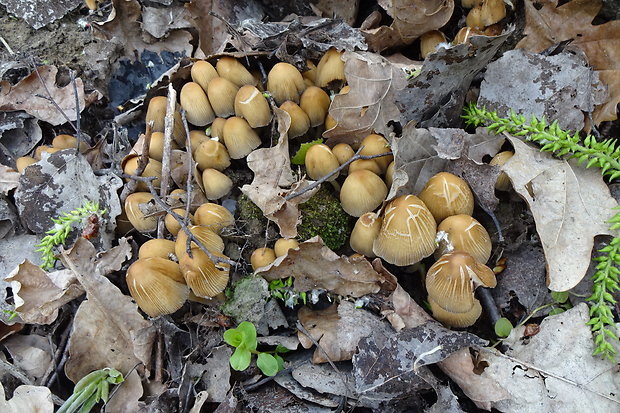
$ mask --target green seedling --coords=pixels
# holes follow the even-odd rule
[[[85,413],[89,412],[95,405],[101,401],[107,403],[109,396],[110,385],[115,385],[124,382],[123,376],[118,370],[111,368],[105,368],[91,372],[85,376],[75,385],[73,393],[58,410],[57,413],[75,413],[73,412]]]
[[[291,163],[295,165],[305,165],[305,157],[307,152],[309,148],[317,144],[323,143],[323,139],[319,137],[319,139],[309,142],[301,144],[300,148],[297,152],[291,159]]]
[[[557,156],[564,156],[577,159],[577,165],[586,164],[585,168],[599,167],[602,175],[610,181],[620,177],[620,147],[615,139],[609,139],[598,142],[595,137],[589,134],[582,139],[578,132],[563,131],[555,120],[549,126],[543,116],[540,120],[533,115],[529,121],[524,115],[518,115],[512,111],[508,117],[501,117],[495,113],[479,107],[472,103],[465,108],[465,113],[463,117],[468,125],[484,126],[490,131],[497,134],[507,132],[515,136],[521,136],[525,139],[541,145],[541,151],[550,152]],[[615,362],[616,350],[609,340],[618,341],[612,311],[617,301],[611,295],[620,289],[619,280],[620,268],[620,237],[614,237],[610,244],[598,251],[603,254],[593,260],[597,262],[596,271],[592,277],[593,285],[592,295],[587,300],[591,303],[589,324],[594,335],[596,350],[592,353]],[[615,230],[620,228],[620,213],[616,213],[610,221],[610,229]]]
[[[56,219],[52,218],[55,227],[45,233],[47,234],[37,246],[37,251],[41,252],[43,262],[40,268],[47,270],[53,268],[56,261],[54,253],[54,248],[64,243],[71,230],[73,224],[81,224],[92,215],[97,215],[99,219],[107,212],[106,209],[101,210],[96,202],[85,201],[82,207],[68,213],[64,213],[61,217]]]
[[[230,364],[233,369],[237,371],[242,371],[248,368],[251,362],[252,353],[257,355],[257,367],[267,376],[274,376],[280,371],[284,369],[284,361],[279,354],[287,352],[289,350],[279,344],[274,351],[265,352],[257,351],[257,338],[256,329],[253,323],[244,321],[236,328],[227,330],[224,334],[224,339],[226,343],[236,348],[230,359]]]
[[[286,307],[293,308],[299,304],[299,299],[305,305],[307,302],[307,292],[298,292],[293,289],[293,277],[290,277],[284,280],[282,279],[272,280],[269,284],[268,288],[272,298],[279,299],[283,301]]]

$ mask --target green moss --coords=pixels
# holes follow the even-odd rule
[[[317,235],[322,238],[325,244],[332,250],[336,250],[343,246],[347,240],[352,230],[353,220],[343,209],[338,198],[331,193],[328,186],[323,185],[311,199],[299,206],[302,216],[302,221],[298,228],[298,237],[302,242]]]
[[[238,212],[239,210],[239,216],[241,220],[250,221],[258,220],[262,223],[266,223],[267,219],[264,216],[260,208],[250,200],[250,198],[243,193],[239,198],[237,202]]]

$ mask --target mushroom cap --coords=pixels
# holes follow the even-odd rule
[[[234,106],[236,116],[241,117],[246,119],[249,125],[253,128],[262,127],[268,125],[271,121],[272,116],[268,101],[258,89],[252,85],[243,85],[238,91],[235,97]]]
[[[482,308],[479,301],[474,298],[474,302],[472,307],[469,311],[462,313],[448,311],[438,305],[436,301],[429,296],[428,299],[434,318],[446,326],[457,328],[465,328],[474,324],[480,316],[482,312]]]
[[[163,132],[153,132],[151,135],[151,139],[149,147],[149,157],[158,161],[161,162],[163,157],[163,151],[165,136]],[[175,140],[171,140],[171,149],[178,149],[179,147]]]
[[[312,84],[310,85],[315,85],[316,75],[317,66],[310,60],[306,60],[306,65],[309,69],[301,73],[304,80],[308,81]],[[305,83],[308,84],[308,82]]]
[[[460,251],[455,251],[441,257],[428,271],[426,277],[426,288],[429,296],[444,310],[455,313],[468,313],[474,305],[474,291],[475,285],[482,285],[493,288],[496,284],[495,276],[492,270],[484,265],[479,263],[468,253]]]
[[[203,251],[198,248],[192,248],[192,257],[185,253],[179,261],[179,266],[186,283],[194,294],[199,297],[210,298],[224,291],[228,283],[230,266],[224,263],[214,263]],[[217,257],[226,258],[223,254],[214,252],[212,254]]]
[[[223,131],[224,125],[227,119],[221,117],[217,117],[212,123],[210,129],[210,137],[212,138],[216,138],[223,139]]]
[[[360,153],[362,155],[371,156],[390,152],[391,150],[389,143],[383,136],[375,134],[370,134],[363,139],[361,143],[362,149]],[[385,173],[389,164],[395,159],[390,155],[371,159],[379,165],[381,169],[381,173]]]
[[[224,243],[221,237],[214,232],[210,227],[199,225],[189,226],[190,232],[199,240],[200,240],[207,250],[213,253],[223,253],[224,249]],[[183,231],[179,231],[176,238],[175,245],[175,255],[180,259],[186,252],[187,234]],[[199,248],[192,240],[191,248]]]
[[[506,17],[506,8],[503,0],[484,0],[481,6],[481,21],[482,25],[486,27],[494,24]]]
[[[425,186],[419,194],[419,198],[424,202],[435,218],[438,223],[449,216],[461,214],[472,215],[474,207],[474,199],[473,194],[466,181],[448,172],[440,172],[429,179]]]
[[[195,154],[196,150],[200,144],[204,141],[209,139],[209,138],[203,130],[192,130],[189,132],[190,142],[191,142],[192,154]]]
[[[174,241],[169,240],[165,239],[154,238],[147,241],[139,248],[138,256],[140,259],[147,258],[156,257],[160,258],[169,259],[170,255],[174,253],[175,245]]]
[[[77,139],[75,136],[64,134],[55,136],[52,142],[52,147],[60,149],[73,149],[77,147]],[[80,152],[86,151],[90,147],[82,140],[80,143]]]
[[[325,124],[325,130],[329,130],[335,127],[337,124],[336,120],[328,113],[325,119],[324,126]]]
[[[385,174],[385,178],[386,184],[389,190],[391,187],[393,182],[393,178],[395,167],[395,163],[393,160],[388,166],[388,167]]]
[[[215,113],[205,92],[199,84],[194,82],[187,82],[182,88],[180,94],[180,100],[181,106],[185,109],[188,122],[197,126],[205,126],[212,122],[215,118]]]
[[[468,42],[469,38],[475,35],[483,35],[483,33],[479,30],[475,28],[467,27],[462,27],[457,33],[452,43],[455,44],[459,44],[463,43]]]
[[[453,251],[463,251],[468,253],[478,262],[484,264],[489,260],[492,250],[492,243],[489,235],[485,228],[476,220],[468,215],[461,214],[448,217],[441,222],[437,228],[438,247],[435,253],[436,258]]]
[[[376,161],[375,163],[375,159],[358,159],[349,164],[348,168],[348,172],[351,173],[357,170],[369,170],[377,175],[381,175],[382,169]]]
[[[445,35],[441,31],[437,30],[432,30],[425,33],[420,37],[420,45],[421,55],[424,60],[429,54],[436,52],[438,44],[447,42]]]
[[[297,240],[293,238],[279,238],[275,243],[274,248],[275,256],[278,257],[285,255],[289,249],[295,249],[299,247],[299,244]]]
[[[483,0],[461,0],[461,4],[463,8],[472,8],[478,6],[479,6],[482,4]]]
[[[336,81],[346,82],[344,70],[344,61],[341,60],[342,53],[334,48],[330,48],[321,58],[317,66],[317,71],[315,84],[319,87],[327,87],[331,82]]]
[[[23,174],[26,167],[33,164],[37,162],[37,160],[32,157],[28,156],[23,156],[25,157],[20,157],[16,159],[16,167],[19,173]]]
[[[225,146],[216,139],[207,139],[201,141],[201,142],[194,152],[194,159],[201,170],[205,170],[211,168],[222,171],[228,167],[231,163],[229,154]]]
[[[302,135],[308,131],[310,127],[310,120],[306,112],[301,109],[301,107],[294,102],[289,100],[287,100],[280,105],[280,109],[284,110],[289,114],[291,119],[291,123],[289,128],[288,133],[289,138],[294,138]]]
[[[468,13],[466,19],[466,26],[469,27],[479,29],[483,29],[484,25],[482,21],[482,10],[481,6],[476,6],[471,9]]]
[[[404,195],[394,199],[385,207],[381,229],[373,245],[373,251],[377,256],[382,258],[389,263],[401,266],[411,265],[432,254],[435,249],[436,225],[435,219],[424,203],[417,197],[413,195]]]
[[[162,169],[162,163],[152,158],[149,158],[148,162],[141,175],[143,177],[150,177],[154,176],[158,178],[151,182],[155,188],[159,188]],[[140,157],[134,154],[130,154],[123,159],[122,166],[124,172],[129,175],[134,175],[137,169],[139,160]],[[138,182],[136,188],[137,191],[148,191],[148,186],[143,182]]]
[[[336,157],[341,166],[343,164],[355,155],[355,151],[353,149],[349,144],[344,143],[340,143],[331,148],[332,152]]]
[[[306,152],[305,161],[306,170],[309,177],[314,180],[317,180],[328,174],[340,166],[340,164],[335,156],[327,145],[323,144],[317,144],[310,147]],[[328,180],[333,181],[338,177],[338,174],[335,174]]]
[[[202,87],[205,92],[207,91],[208,84],[210,80],[214,78],[219,76],[218,73],[211,63],[203,60],[195,62],[192,66],[190,73],[191,75],[192,81],[198,84]]]
[[[153,257],[136,260],[128,269],[126,275],[126,281],[131,295],[141,309],[151,317],[157,317],[162,315],[174,313],[183,306],[189,295],[189,289],[185,283],[178,264],[162,258]]]
[[[147,111],[145,121],[148,126],[149,121],[153,121],[152,132],[164,132],[165,127],[164,122],[167,106],[167,98],[164,96],[154,96],[149,102],[147,107]]]
[[[177,220],[170,214],[166,214],[164,221],[166,229],[174,236],[176,236],[181,228],[181,226]],[[185,217],[187,211],[183,208],[176,208],[171,210],[182,217]],[[190,212],[190,218],[189,216],[190,224],[193,220],[193,217]]]
[[[261,141],[258,135],[250,126],[245,119],[234,116],[227,119],[224,125],[222,133],[224,142],[229,154],[232,159],[240,159],[245,157],[260,145]]]
[[[223,206],[213,203],[204,203],[194,212],[195,222],[199,225],[204,226],[209,228],[216,233],[220,233],[223,228],[234,225],[234,218],[230,211]]]
[[[288,63],[280,62],[273,66],[268,75],[267,82],[267,89],[271,94],[278,105],[280,105],[288,100],[299,103],[299,97],[305,88],[305,83],[301,74],[294,66]]]
[[[237,86],[240,87],[244,85],[256,85],[257,81],[254,77],[235,57],[225,56],[219,59],[216,64],[216,69],[219,76],[225,78],[233,83]]]
[[[153,200],[153,196],[149,193],[145,192],[135,192],[126,197],[124,208],[128,219],[136,230],[140,232],[153,232],[157,227],[157,216],[153,216],[145,217],[145,215],[139,207],[139,204],[144,204]]]
[[[214,168],[207,168],[202,173],[202,180],[206,197],[210,200],[217,200],[229,193],[232,188],[233,184],[232,180],[228,176]]]
[[[387,187],[381,178],[372,172],[367,170],[358,170],[349,174],[342,185],[340,195],[340,200],[344,211],[353,216],[358,217],[367,212],[370,212],[379,207],[387,195]]]
[[[41,145],[36,148],[35,153],[35,157],[36,161],[41,160],[41,154],[44,152],[49,153],[49,154],[57,152],[63,149],[57,148],[56,148],[45,145]]]
[[[373,244],[379,233],[383,221],[381,217],[374,212],[369,212],[360,216],[356,222],[350,237],[350,245],[352,249],[358,253],[370,258],[374,258],[376,256],[373,250]]]
[[[313,128],[324,123],[325,116],[327,115],[331,101],[329,95],[321,88],[314,86],[310,86],[305,89],[300,98],[300,107],[307,115],[310,120],[310,124]]]
[[[253,270],[257,270],[257,269],[268,265],[275,261],[276,257],[275,251],[273,249],[265,247],[266,248],[258,248],[254,250],[252,254],[250,259]]]
[[[211,80],[208,85],[207,92],[208,99],[215,113],[219,117],[223,117],[225,118],[234,114],[234,101],[239,87],[229,80],[222,77],[216,77]]]
[[[502,166],[515,154],[511,151],[504,151],[495,155],[491,160],[489,164],[493,166]],[[509,191],[512,185],[509,178],[505,172],[501,172],[497,179],[495,184],[495,188],[500,191]]]

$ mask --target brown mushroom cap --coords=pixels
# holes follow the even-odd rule
[[[420,38],[420,45],[421,55],[424,60],[428,55],[437,51],[437,46],[441,43],[445,43],[447,40],[445,36],[441,31],[437,30],[433,30],[423,34]]]
[[[469,38],[475,35],[482,35],[483,33],[479,30],[475,28],[467,27],[462,27],[457,33],[452,43],[455,44],[459,44],[468,42]]]
[[[248,123],[252,128],[263,127],[270,123],[272,116],[268,101],[258,89],[252,85],[245,85],[240,88],[235,96],[234,107],[236,116],[241,117],[246,119]]]
[[[302,76],[306,82],[306,84],[310,83],[310,85],[315,85],[316,75],[317,66],[310,60],[306,60],[306,65],[309,69],[303,72],[302,71]]]
[[[289,128],[288,133],[289,138],[294,138],[302,135],[308,131],[310,127],[310,120],[306,112],[301,109],[301,107],[294,102],[289,100],[287,100],[280,105],[280,108],[288,113],[291,119],[291,123]]]
[[[51,154],[59,151],[63,149],[51,147],[46,145],[41,145],[36,148],[35,153],[35,157],[36,161],[41,160],[41,156],[43,152]]]
[[[288,63],[280,62],[273,66],[268,75],[267,84],[267,89],[271,94],[278,105],[280,105],[288,100],[299,103],[299,98],[305,87],[305,83],[301,74],[294,66]]]
[[[510,151],[504,151],[495,155],[489,163],[490,165],[495,166],[502,166],[515,154]],[[501,172],[496,181],[495,188],[500,191],[509,191],[512,185],[511,182],[506,173]]]
[[[444,172],[440,172],[429,179],[425,186],[419,194],[419,198],[424,202],[435,218],[438,223],[449,216],[461,214],[472,215],[474,207],[474,199],[473,194],[466,181],[450,173]]]
[[[369,212],[360,216],[356,222],[350,237],[350,245],[352,249],[358,253],[370,258],[374,258],[376,256],[373,250],[373,244],[379,233],[383,220],[379,215],[373,212]]]
[[[124,209],[128,219],[136,230],[140,232],[153,232],[157,227],[157,216],[153,216],[145,217],[145,215],[139,207],[139,204],[146,204],[153,200],[153,196],[149,193],[145,192],[136,192],[129,195],[125,200]]]
[[[482,21],[482,10],[481,6],[476,6],[471,9],[468,13],[466,19],[466,26],[469,27],[479,29],[483,29],[484,25]]]
[[[257,270],[257,269],[268,265],[275,261],[276,257],[275,251],[273,249],[265,247],[266,248],[259,248],[254,250],[252,254],[250,259],[253,270]]]
[[[363,139],[361,143],[362,149],[360,153],[362,155],[371,156],[390,152],[391,150],[389,143],[383,136],[375,134],[370,134]],[[392,155],[390,155],[371,159],[379,165],[381,169],[381,173],[385,173],[388,166],[394,159]]]
[[[260,138],[256,132],[249,125],[245,119],[233,116],[229,118],[225,121],[222,133],[225,146],[228,150],[229,154],[232,159],[240,159],[245,157],[261,144]]]
[[[239,87],[246,85],[256,85],[257,82],[253,75],[239,61],[233,57],[225,56],[220,58],[216,64],[216,69],[219,76],[227,79]]]
[[[189,133],[190,140],[192,149],[192,153],[194,154],[199,145],[204,141],[209,139],[209,138],[203,130],[191,130]]]
[[[232,188],[233,184],[232,180],[226,175],[216,169],[208,168],[202,172],[202,180],[206,197],[210,200],[216,200],[221,198],[228,194]]]
[[[52,142],[52,147],[60,149],[73,149],[77,147],[77,137],[70,135],[62,134],[55,137]],[[86,151],[90,147],[82,140],[80,143],[80,152]]]
[[[328,174],[340,166],[338,161],[327,145],[321,144],[317,144],[310,147],[306,152],[305,161],[306,170],[309,177],[314,180],[317,180]],[[333,181],[338,177],[338,174],[335,174],[328,180]]]
[[[344,71],[344,61],[341,59],[342,53],[338,51],[334,48],[330,48],[323,56],[320,60],[317,66],[317,71],[315,84],[319,87],[327,87],[332,81],[339,81],[344,83],[346,79]]]
[[[448,217],[441,222],[437,229],[438,247],[435,256],[439,257],[447,253],[454,251],[463,251],[469,253],[474,259],[480,263],[485,264],[491,256],[492,248],[492,243],[489,235],[485,228],[476,220],[469,215],[461,214]]]
[[[207,250],[213,253],[223,253],[224,249],[224,243],[221,237],[220,237],[209,227],[199,225],[189,226],[190,232],[197,238],[199,239]],[[183,231],[179,231],[176,238],[175,245],[175,255],[180,259],[186,252],[187,234]],[[192,240],[191,248],[199,248]]]
[[[139,248],[139,255],[138,255],[140,259],[154,257],[169,259],[170,256],[174,254],[175,242],[170,240],[154,238],[147,241]]]
[[[162,168],[162,163],[152,158],[149,158],[148,162],[141,176],[146,177],[150,177],[154,176],[158,178],[152,181],[153,186],[157,189],[160,185],[160,181]],[[129,175],[134,175],[138,166],[139,156],[133,154],[126,157],[123,161],[122,166],[125,173]],[[138,182],[137,187],[137,191],[148,191],[148,186],[143,182]]]
[[[218,73],[214,67],[209,62],[201,60],[194,63],[192,67],[190,72],[192,81],[198,84],[202,87],[205,92],[207,91],[208,83],[211,80],[216,77],[218,77]]]
[[[285,255],[289,249],[295,249],[299,247],[298,241],[293,238],[279,238],[275,243],[274,248],[275,256],[278,257]]]
[[[344,143],[340,143],[331,148],[332,152],[336,157],[341,166],[343,164],[355,155],[355,152],[349,144]]]
[[[20,157],[16,159],[16,167],[19,173],[23,174],[26,167],[33,164],[37,162],[37,160],[32,157],[26,156],[24,157]]]
[[[343,209],[350,215],[358,217],[367,212],[370,212],[379,207],[387,195],[387,187],[380,177],[368,170],[359,170],[349,174],[343,183],[340,194],[340,199]]]
[[[403,195],[391,201],[385,208],[381,229],[373,245],[373,253],[390,263],[401,266],[411,265],[432,254],[435,249],[436,225],[435,219],[424,203],[418,198],[412,195]]]
[[[482,2],[481,11],[481,21],[482,25],[486,27],[494,24],[498,22],[503,19],[506,15],[506,10],[505,5],[503,0],[486,0]]]
[[[175,237],[181,229],[181,226],[177,220],[170,214],[166,214],[164,221],[166,229]],[[176,208],[171,210],[182,217],[185,217],[187,211],[183,208]],[[190,212],[189,222],[190,226],[193,219],[193,217]]]
[[[191,248],[192,256],[185,254],[180,259],[179,266],[185,281],[193,293],[197,296],[206,298],[213,297],[224,291],[228,283],[230,265],[223,263],[215,263],[201,250],[197,248]],[[222,253],[213,253],[213,255],[222,258],[226,258]]]
[[[149,157],[161,162],[163,156],[163,152],[164,142],[165,136],[163,132],[152,132],[151,139],[149,147]],[[171,142],[171,149],[178,149],[179,147],[174,139]]]
[[[310,120],[310,124],[313,128],[324,123],[324,120],[328,112],[331,100],[328,94],[321,88],[314,86],[310,86],[302,93],[299,106],[304,110]]]
[[[357,170],[367,170],[372,172],[378,175],[382,175],[382,169],[376,161],[375,163],[375,159],[358,159],[349,164],[348,168],[348,172],[351,173]]]
[[[136,260],[127,270],[126,279],[130,293],[140,308],[151,317],[155,317],[173,313],[182,307],[188,297],[189,290],[185,283],[178,264],[162,258],[153,257]]]
[[[230,211],[223,206],[213,203],[204,203],[194,212],[195,222],[199,225],[204,226],[209,228],[216,233],[220,233],[223,228],[234,225],[234,218]]]
[[[222,77],[216,77],[211,80],[208,85],[207,92],[208,99],[215,113],[219,117],[223,117],[225,118],[234,114],[234,101],[239,87],[229,80]]]
[[[387,170],[386,171],[385,178],[386,184],[389,190],[391,187],[393,182],[393,178],[395,167],[395,163],[393,160],[388,166]]]
[[[203,170],[211,168],[222,171],[228,167],[231,163],[229,154],[225,146],[216,139],[209,139],[207,138],[201,142],[194,152],[194,158],[199,168]]]
[[[153,122],[152,132],[164,132],[164,122],[167,106],[167,98],[164,96],[154,96],[149,102],[148,106],[145,121],[147,125],[150,121],[154,121]]]
[[[464,313],[456,313],[447,311],[437,304],[438,303],[429,296],[428,299],[434,318],[446,326],[457,328],[465,328],[474,324],[480,316],[482,312],[482,308],[479,301],[474,298],[473,306],[470,310]]]
[[[181,106],[185,109],[188,123],[198,126],[205,126],[212,122],[215,118],[215,113],[205,92],[199,84],[194,82],[187,82],[182,88],[180,94],[180,100]]]

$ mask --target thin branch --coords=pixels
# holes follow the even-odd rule
[[[186,210],[184,220],[185,224],[188,225],[190,221],[189,221],[191,205],[192,195],[192,183],[193,169],[194,167],[193,162],[193,158],[192,154],[193,152],[188,123],[186,117],[186,111],[183,109],[181,109],[181,116],[183,124],[186,137],[186,147],[188,155],[188,174],[186,184]]]
[[[147,123],[142,148],[142,152],[139,158],[136,170],[135,169],[134,175],[141,176],[149,161],[149,157],[150,143],[152,134],[152,130],[154,122],[152,120]],[[136,190],[138,184],[136,180],[130,180],[124,187],[122,192],[120,196],[120,201],[123,205],[128,196]]]
[[[364,160],[373,159],[381,157],[394,155],[390,152],[373,155],[362,155],[359,153],[363,150],[363,146],[361,146],[354,155],[354,156],[338,167],[333,170],[328,174],[310,184],[299,191],[295,193],[291,193],[284,197],[285,200],[288,201],[305,193],[313,189],[323,183],[329,180],[333,176],[337,174],[344,169],[351,163],[357,160]]]
[[[3,37],[0,36],[0,41],[4,46],[6,48],[10,55],[14,55],[14,51],[12,49]]]
[[[76,157],[80,153],[81,133],[81,114],[79,100],[79,96],[76,83],[75,74],[74,70],[70,70],[70,78],[72,83],[74,94],[75,101],[76,119],[76,139],[77,143],[76,148]]]
[[[171,83],[170,83],[168,88],[167,105],[165,120],[165,125],[164,140],[162,162],[162,168],[160,186],[160,198],[165,199],[168,194],[170,178],[170,165],[172,145],[172,139],[174,123],[174,115],[176,107],[176,92]],[[157,232],[158,238],[164,238],[164,232],[165,228],[164,223],[164,216],[159,217]]]
[[[35,63],[34,58],[31,58],[31,62],[35,72],[41,84],[44,88],[48,96],[44,98],[51,102],[55,107],[72,127],[77,133],[76,127],[64,111],[52,97],[52,95],[42,78]]]
[[[486,312],[489,316],[492,327],[502,317],[489,289],[484,287],[480,287],[476,289],[476,290],[482,306]]]
[[[35,385],[19,368],[1,359],[0,360],[0,371],[4,370],[6,372],[14,377],[21,382],[26,385],[33,386]],[[64,400],[52,393],[51,397],[54,404],[59,406],[63,404]]]

